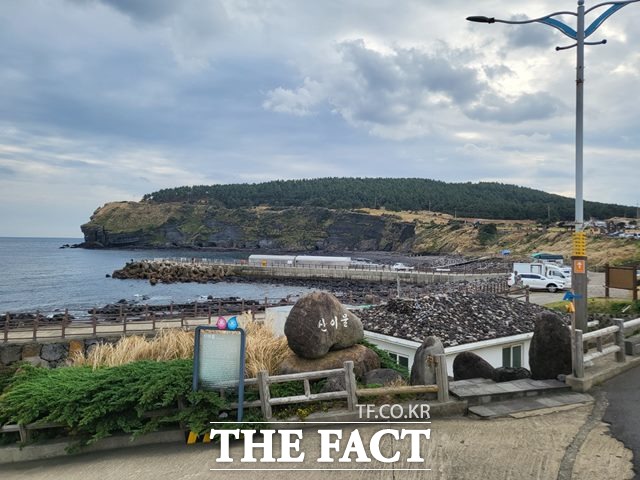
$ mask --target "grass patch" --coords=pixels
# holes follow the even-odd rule
[[[640,314],[640,301],[634,302],[630,300],[599,298],[587,298],[587,308],[589,313],[598,314],[608,314],[612,315],[629,314]],[[543,305],[547,308],[565,313],[568,302],[566,301],[558,301]]]

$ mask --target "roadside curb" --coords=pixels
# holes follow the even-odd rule
[[[78,442],[63,439],[24,446],[14,445],[0,448],[0,465],[5,464],[43,460],[132,447],[138,447],[146,445],[175,443],[185,445],[185,431],[176,429],[150,433],[131,439],[131,435],[122,434],[102,439],[91,445],[80,448],[77,452],[69,453],[65,450]],[[361,418],[358,412],[337,411],[333,412],[312,414],[307,417],[302,428],[309,428],[320,426],[327,422],[338,422],[346,424],[364,424],[381,420],[373,418]],[[467,409],[467,401],[450,401],[442,403],[423,401],[412,401],[399,404],[405,413],[412,405],[429,404],[430,419],[457,416],[463,416]],[[287,420],[283,420],[276,423],[285,424]],[[299,419],[289,419],[289,421],[299,421]]]
[[[20,462],[24,462],[71,456],[130,447],[136,447],[153,444],[184,443],[186,434],[181,430],[167,430],[141,435],[133,440],[130,435],[122,434],[102,439],[71,454],[66,451],[67,448],[77,444],[77,442],[64,439],[24,446],[8,446],[0,448],[0,465]]]

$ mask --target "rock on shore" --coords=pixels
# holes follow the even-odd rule
[[[195,263],[193,264],[169,261],[141,261],[127,263],[124,268],[113,272],[112,277],[116,279],[140,279],[149,280],[150,283],[154,284],[158,282],[166,283],[185,282],[193,282],[204,283],[221,280],[232,273],[231,267],[221,265],[201,263]]]

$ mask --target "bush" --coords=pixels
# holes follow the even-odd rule
[[[409,378],[409,369],[396,363],[396,361],[392,359],[388,353],[375,345],[371,343],[366,340],[363,340],[359,343],[374,351],[380,359],[381,364],[381,368],[385,368],[392,369],[398,372],[402,375],[405,380]]]
[[[0,397],[0,423],[18,423],[49,422],[62,424],[73,435],[89,443],[117,432],[131,433],[135,435],[156,430],[164,424],[182,421],[193,431],[201,432],[206,430],[209,422],[225,407],[225,403],[217,393],[191,391],[193,361],[189,360],[175,360],[166,362],[143,361],[130,363],[122,366],[93,369],[89,367],[46,369],[25,365],[15,374],[11,384]],[[148,418],[144,413],[165,408],[170,412]],[[184,409],[177,411],[179,399],[183,401]]]
[[[17,365],[6,366],[0,365],[0,395],[4,390],[4,389],[8,387],[12,381],[14,376],[17,369]]]
[[[484,224],[479,227],[478,234],[478,241],[483,245],[493,240],[498,233],[497,226],[493,222],[488,224]]]

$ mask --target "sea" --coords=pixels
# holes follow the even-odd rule
[[[38,310],[44,313],[61,311],[67,308],[72,313],[85,313],[92,308],[114,303],[122,299],[151,305],[200,301],[210,295],[216,298],[236,297],[254,300],[277,299],[304,294],[312,290],[298,286],[287,286],[282,284],[221,282],[204,284],[192,283],[160,284],[153,286],[144,280],[120,280],[105,276],[124,266],[127,261],[157,258],[185,258],[247,259],[249,252],[217,252],[173,249],[93,250],[77,248],[59,248],[66,244],[76,244],[82,242],[81,238],[30,238],[0,237],[0,313],[34,312]]]

